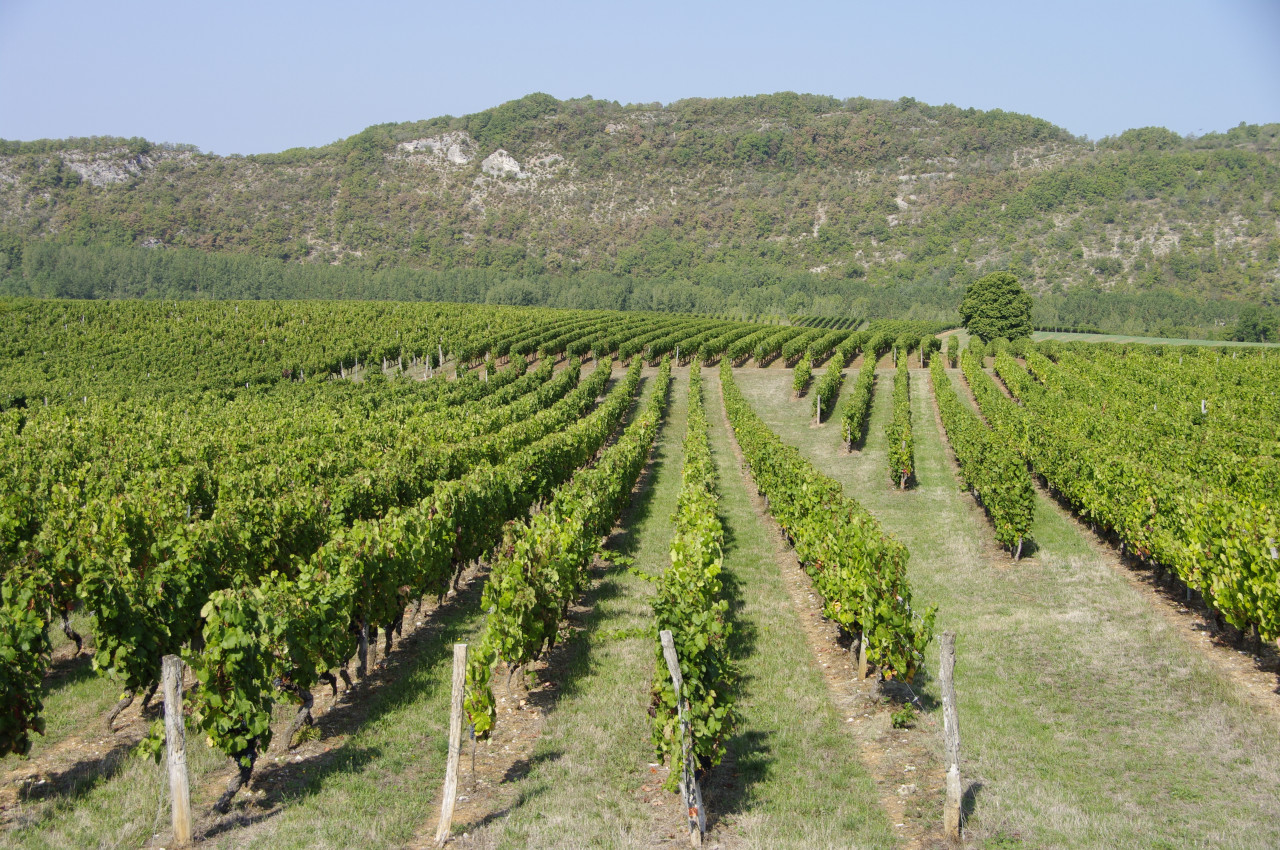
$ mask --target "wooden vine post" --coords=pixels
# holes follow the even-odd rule
[[[671,631],[662,629],[660,636],[664,657],[675,688],[682,747],[682,770],[679,790],[687,812],[691,847],[700,847],[706,827],[700,789],[695,775],[690,722],[686,714],[686,701],[683,695],[683,681]]]
[[[452,687],[447,764],[440,819],[435,836],[436,843],[443,844],[451,832],[453,812],[456,799],[462,728],[463,706],[468,648],[467,643],[454,644]]]
[[[185,751],[185,732],[182,708],[182,691],[183,661],[177,655],[165,655],[162,660],[162,676],[164,695],[164,709],[165,735],[174,845],[178,847],[190,846],[192,838],[192,825],[188,776]]]
[[[954,680],[955,654],[955,633],[947,630],[941,637],[941,660],[940,679],[943,707],[945,759],[947,769],[946,778],[946,794],[944,808],[944,830],[948,840],[959,843],[961,836],[961,809],[962,789],[959,768],[959,756],[960,742]]]

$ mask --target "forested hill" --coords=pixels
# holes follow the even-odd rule
[[[1153,292],[1255,303],[1274,302],[1280,254],[1280,125],[1245,126],[1192,139],[1153,127],[1092,143],[1036,117],[943,105],[786,94],[628,106],[587,98],[563,101],[538,93],[477,114],[375,126],[328,146],[267,155],[220,157],[185,146],[106,138],[0,143],[0,259],[10,279],[39,280],[39,264],[53,262],[47,244],[196,249],[359,269],[478,270],[495,291],[490,300],[544,300],[534,285],[506,281],[559,278],[591,271],[630,281],[660,281],[679,298],[699,302],[698,285],[776,287],[771,301],[815,313],[848,306],[843,283],[932,285],[952,291],[984,270],[1008,267],[1033,290]]]

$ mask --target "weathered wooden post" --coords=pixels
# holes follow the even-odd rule
[[[688,817],[689,834],[691,846],[700,848],[706,827],[700,789],[694,771],[690,723],[686,715],[686,703],[683,693],[683,681],[671,631],[663,629],[659,634],[664,656],[675,690],[681,738],[682,757],[681,778],[679,789]]]
[[[441,814],[435,837],[436,842],[442,844],[447,840],[451,830],[454,805],[456,800],[459,758],[461,742],[463,707],[468,645],[464,643],[454,644],[452,690],[447,764]]]
[[[962,789],[959,768],[959,754],[960,742],[954,680],[955,652],[955,633],[947,630],[941,637],[941,661],[940,678],[943,706],[945,761],[947,769],[946,778],[946,795],[944,807],[944,829],[948,840],[959,843],[961,836],[961,809]]]
[[[165,655],[162,660],[162,677],[164,693],[165,736],[167,755],[168,776],[170,788],[172,825],[175,847],[187,847],[191,844],[192,832],[189,786],[185,750],[185,732],[182,709],[182,688],[183,662],[177,655]]]

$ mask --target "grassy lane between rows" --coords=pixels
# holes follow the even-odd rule
[[[678,839],[688,846],[677,797],[658,788],[665,775],[654,772],[648,711],[654,648],[652,585],[644,576],[658,573],[667,565],[683,459],[682,443],[687,415],[687,369],[675,369],[665,420],[633,501],[606,547],[621,563],[609,566],[589,587],[570,636],[557,650],[561,658],[552,667],[559,691],[513,789],[515,798],[507,810],[457,841],[460,847],[653,847]]]
[[[512,805],[456,841],[460,847],[687,847],[685,824],[677,796],[658,788],[666,772],[652,770],[648,710],[653,653],[652,586],[642,576],[655,575],[669,566],[673,515],[679,490],[687,407],[687,372],[680,371],[665,429],[659,437],[645,483],[608,548],[634,561],[631,569],[611,567],[586,595],[582,626],[559,651],[566,654],[560,690],[514,788]],[[742,716],[725,760],[703,783],[712,847],[891,847],[898,843],[829,695],[792,606],[777,563],[782,552],[752,505],[724,423],[715,371],[704,371],[705,395],[725,530],[723,586],[732,606],[732,648],[743,675],[737,704]]]
[[[450,644],[475,632],[479,624],[478,587],[473,586],[453,604],[436,610],[425,627],[412,635],[392,654],[387,669],[372,675],[381,680],[375,690],[362,686],[316,721],[324,737],[291,755],[276,745],[264,756],[251,790],[226,818],[210,820],[207,813],[229,774],[225,761],[195,736],[188,736],[188,765],[198,832],[208,847],[341,848],[394,846],[407,841],[443,777],[450,680]],[[0,847],[45,848],[110,848],[161,845],[169,825],[164,766],[139,757],[125,755],[119,769],[80,792],[46,804],[29,824],[0,834]],[[277,719],[287,723],[288,707],[282,707]]]
[[[706,792],[706,807],[721,823],[711,838],[723,838],[728,846],[763,847],[893,847],[898,843],[853,741],[833,703],[802,628],[778,564],[784,555],[770,525],[754,510],[724,417],[717,369],[704,372],[707,411],[721,497],[720,509],[725,535],[723,579],[734,622],[731,645],[742,674],[737,706],[742,718],[722,768],[713,774]],[[752,374],[787,382],[784,392],[790,394],[790,372],[750,370]],[[796,402],[797,413],[809,410],[806,400]],[[839,420],[826,428],[838,435]]]
[[[996,547],[987,519],[961,488],[939,433],[926,371],[913,372],[913,414],[916,423],[918,487],[905,493],[891,489],[884,473],[884,427],[890,412],[891,379],[883,373],[879,381],[865,451],[850,457],[840,448],[838,431],[810,427],[806,409],[789,402],[788,376],[743,373],[740,384],[762,418],[867,506],[912,552],[910,576],[918,601],[939,605],[938,628],[958,631],[957,679],[970,843],[990,847],[1280,847],[1280,731],[1274,714],[1260,715],[1211,661],[1188,644],[1110,564],[1111,557],[1041,496],[1036,503],[1035,556],[1016,563]],[[925,680],[920,688],[936,701],[936,684]],[[936,671],[936,647],[927,662]]]

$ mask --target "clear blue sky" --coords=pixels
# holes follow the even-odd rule
[[[587,95],[626,103],[792,91],[895,99],[906,94],[923,101],[1030,113],[1095,139],[1134,127],[1160,124],[1185,135],[1280,120],[1280,0],[1076,0],[1072,2],[757,2],[711,3],[658,1],[630,4],[591,2],[291,2],[141,3],[134,0],[0,0],[0,138],[29,139],[95,135],[143,136],[154,141],[187,142],[220,154],[264,152],[325,144],[374,124],[475,112],[538,90],[563,98]]]

